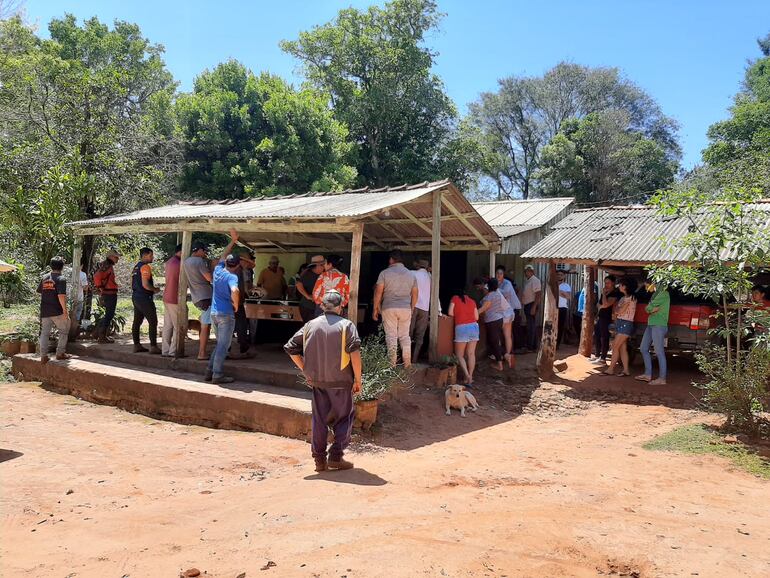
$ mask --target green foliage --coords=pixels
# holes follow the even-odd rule
[[[448,165],[448,161],[457,158],[443,153],[453,135],[453,121],[456,116],[455,107],[445,93],[441,79],[431,72],[435,55],[424,44],[425,35],[436,28],[442,16],[433,0],[393,0],[382,7],[372,6],[365,10],[349,8],[340,11],[334,21],[301,33],[296,41],[282,41],[282,48],[302,61],[307,76],[312,84],[329,94],[336,117],[349,126],[351,138],[358,146],[357,166],[360,183],[376,186],[443,178],[443,174],[462,172],[462,167]]]
[[[127,319],[123,311],[116,310],[116,312],[107,331],[107,335],[121,334],[126,325]],[[94,316],[93,326],[97,327],[104,316],[106,310],[101,304],[97,303],[95,308],[92,312]]]
[[[770,480],[770,460],[761,456],[745,445],[738,443],[727,443],[721,435],[705,426],[697,424],[693,424],[680,427],[668,433],[662,435],[644,444],[644,449],[656,451],[668,451],[693,454],[711,454],[726,458],[742,469],[754,475],[765,478]]]
[[[95,217],[156,204],[173,190],[180,149],[172,137],[168,115],[175,84],[162,59],[163,48],[144,39],[137,25],[116,21],[111,29],[94,17],[79,25],[72,14],[49,22],[50,39],[40,38],[17,17],[0,23],[0,126],[0,207],[4,237],[12,246],[29,243],[41,265],[47,254],[69,253],[68,238],[61,224],[66,220]],[[38,245],[50,233],[47,249]],[[86,256],[91,254],[93,247],[86,246]]]
[[[33,289],[29,276],[26,272],[25,266],[21,263],[9,259],[8,263],[16,266],[16,271],[0,272],[0,300],[3,306],[7,308],[16,303],[22,303],[28,300]]]
[[[754,184],[760,187],[765,195],[770,195],[770,114],[770,34],[758,42],[764,56],[752,62],[747,68],[743,85],[743,90],[736,95],[730,118],[712,125],[708,131],[710,143],[703,153],[704,162],[729,173],[736,171],[745,174],[752,171]]]
[[[378,399],[398,382],[406,383],[406,375],[402,367],[391,367],[384,336],[384,332],[381,328],[378,332],[364,339],[361,348],[362,368],[362,388],[360,393],[356,395],[356,401],[366,401]]]
[[[676,260],[650,269],[655,282],[678,288],[687,293],[710,298],[719,305],[722,328],[718,331],[726,346],[699,356],[698,363],[710,380],[704,385],[706,400],[713,409],[725,413],[730,424],[753,435],[757,434],[760,421],[758,415],[770,372],[767,340],[759,339],[746,342],[752,323],[768,324],[767,314],[745,304],[750,294],[753,274],[765,264],[770,253],[770,228],[767,217],[768,213],[752,203],[761,197],[761,190],[745,187],[741,179],[710,192],[684,185],[656,194],[651,201],[662,217],[679,217],[689,223],[688,232],[676,241],[660,240]]]
[[[529,196],[540,194],[592,197],[591,188],[598,185],[606,189],[617,184],[627,188],[649,186],[644,180],[651,170],[653,184],[670,181],[681,153],[676,138],[677,124],[663,114],[653,99],[613,68],[593,68],[567,63],[560,63],[541,77],[512,77],[500,79],[498,92],[484,93],[470,107],[470,120],[479,131],[478,146],[486,149],[480,170],[495,183],[499,197]],[[618,168],[630,163],[624,175],[618,175]],[[604,169],[603,162],[610,162],[610,169]],[[585,123],[577,122],[590,116]],[[611,196],[603,191],[600,196]]]
[[[235,60],[230,60],[196,78],[193,92],[178,97],[176,111],[185,145],[185,163],[182,181],[183,192],[194,196],[214,198],[240,198],[254,194],[302,193],[313,190],[338,190],[351,184],[355,178],[355,170],[346,164],[350,151],[346,127],[334,119],[323,96],[310,89],[296,91],[280,78],[264,73],[258,77]]]
[[[542,196],[574,196],[580,203],[604,203],[617,201],[644,200],[654,191],[672,184],[677,166],[676,162],[668,158],[666,152],[660,144],[637,131],[631,129],[630,116],[625,111],[611,109],[589,114],[580,120],[571,119],[562,124],[562,129],[542,151],[540,167],[535,173]]]

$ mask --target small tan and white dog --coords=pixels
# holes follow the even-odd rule
[[[465,386],[456,384],[448,386],[445,392],[445,399],[446,415],[451,415],[451,408],[459,409],[461,417],[465,417],[465,411],[466,407],[470,407],[472,411],[476,411],[479,406],[475,398],[472,393],[466,390]]]

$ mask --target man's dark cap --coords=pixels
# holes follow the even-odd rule
[[[202,249],[203,250],[207,251],[208,247],[206,243],[202,241],[197,241],[192,244],[192,249],[191,247],[192,252],[195,252]]]
[[[237,267],[240,263],[240,257],[237,255],[229,254],[226,259],[226,265],[229,267]]]

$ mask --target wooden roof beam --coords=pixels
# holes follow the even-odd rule
[[[413,243],[397,233],[396,231],[385,222],[375,215],[371,215],[370,217],[376,223],[381,226],[388,231],[398,239],[408,246],[414,245]]]
[[[446,196],[442,196],[442,204],[454,215],[459,218],[460,222],[478,238],[485,247],[489,248],[490,244],[486,238],[480,233],[476,227],[472,225],[468,219],[464,216],[451,204]]]
[[[400,205],[397,209],[403,214],[414,224],[418,226],[432,236],[433,232],[431,228],[421,221],[416,217],[409,211]],[[449,245],[449,242],[442,238],[441,241],[444,245]]]

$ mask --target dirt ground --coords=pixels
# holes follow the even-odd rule
[[[719,458],[645,451],[641,444],[682,424],[715,419],[692,410],[647,403],[637,396],[628,403],[608,395],[574,394],[563,379],[539,385],[524,362],[515,376],[482,378],[476,392],[482,409],[466,418],[444,416],[439,392],[416,388],[383,406],[380,424],[372,435],[357,436],[350,455],[356,470],[314,474],[307,443],[260,434],[215,430],[162,422],[45,391],[33,383],[0,385],[3,421],[0,441],[1,571],[3,577],[175,577],[191,567],[210,577],[302,576],[369,577],[418,576],[640,576],[770,576],[770,483],[738,470]]]

